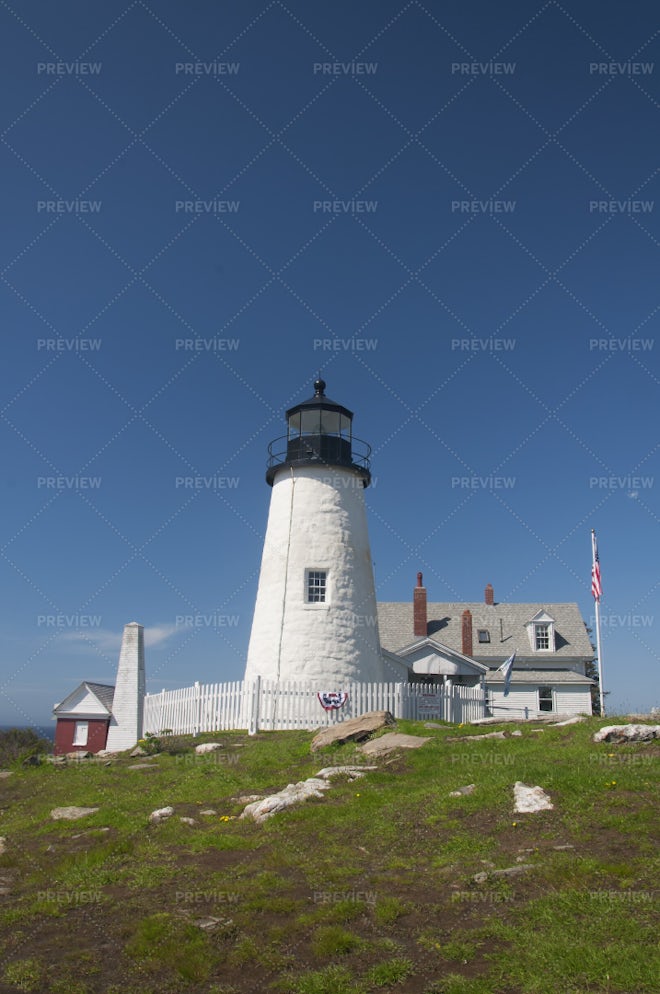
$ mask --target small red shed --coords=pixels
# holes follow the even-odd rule
[[[53,711],[56,721],[54,753],[58,755],[79,751],[98,752],[106,747],[107,738],[115,690],[113,686],[83,681],[66,699],[55,706]]]

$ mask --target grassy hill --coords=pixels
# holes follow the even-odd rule
[[[289,994],[578,994],[648,994],[660,990],[657,778],[660,743],[619,746],[592,743],[592,733],[607,721],[592,718],[578,725],[555,728],[521,723],[522,736],[466,742],[462,737],[494,730],[447,725],[429,730],[414,722],[397,722],[400,731],[431,736],[424,748],[377,759],[378,770],[357,781],[337,780],[325,796],[259,824],[237,818],[244,806],[240,796],[272,793],[327,766],[366,761],[350,744],[310,755],[310,732],[230,733],[161,741],[156,757],[21,767],[0,780],[0,834],[6,841],[0,860],[0,992],[35,991],[50,994],[164,994],[185,991],[224,994],[260,991]],[[518,780],[545,788],[555,805],[552,811],[514,816],[512,786]],[[53,821],[49,811],[65,804],[98,807],[98,812],[76,821]],[[475,874],[524,865],[532,869],[475,883]],[[191,751],[197,741],[220,741],[224,749],[204,757]],[[160,825],[149,824],[149,813],[168,804],[176,814]],[[477,787],[470,796],[450,797],[449,792],[473,782]]]

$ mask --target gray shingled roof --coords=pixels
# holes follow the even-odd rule
[[[104,685],[87,681],[84,681],[89,689],[101,702],[105,706],[110,713],[112,709],[115,687],[110,685]]]
[[[526,624],[541,610],[547,611],[555,620],[556,652],[543,655],[548,661],[575,659],[593,659],[594,653],[577,603],[497,603],[489,606],[483,602],[465,603],[429,603],[427,607],[428,636],[460,652],[462,647],[461,621],[463,610],[470,609],[473,622],[473,658],[491,665],[508,657],[515,649],[519,660],[538,661],[539,655],[531,650]],[[413,606],[411,602],[386,602],[378,604],[378,617],[381,642],[385,649],[396,652],[415,641],[413,633]],[[478,643],[477,633],[479,629],[487,629],[490,634],[490,643]]]
[[[53,710],[56,715],[60,713],[66,714],[69,707],[69,703],[78,693],[83,687],[87,688],[96,697],[109,713],[112,713],[112,709],[115,687],[110,685],[105,685],[86,681],[84,681],[62,701]]]
[[[595,681],[571,670],[560,670],[556,669],[544,670],[516,670],[515,665],[511,677],[511,684],[535,684],[547,685],[564,684],[595,684]],[[495,671],[486,675],[485,679],[487,684],[504,684],[504,678],[501,674],[497,675]]]

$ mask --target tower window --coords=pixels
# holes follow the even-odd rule
[[[478,643],[490,643],[490,637],[489,630],[483,629],[478,629]]]
[[[306,599],[307,603],[324,603],[326,600],[327,584],[327,571],[323,570],[310,570],[306,570]]]

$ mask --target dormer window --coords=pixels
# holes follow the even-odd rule
[[[550,633],[548,624],[535,624],[534,628],[535,650],[546,650],[550,648]]]
[[[489,630],[483,629],[478,629],[478,643],[490,643],[490,635]]]
[[[555,624],[554,619],[545,611],[541,609],[526,625],[532,651],[542,653],[555,652]]]

